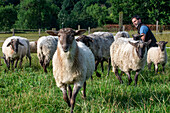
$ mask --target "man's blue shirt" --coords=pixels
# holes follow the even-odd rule
[[[148,31],[148,27],[144,25],[142,25],[140,29],[140,34],[144,33],[146,36],[146,34]]]

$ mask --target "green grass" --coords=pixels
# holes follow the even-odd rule
[[[128,87],[128,79],[127,75],[123,75],[122,78],[125,84],[120,84],[114,73],[110,71],[110,75],[108,77],[106,76],[107,70],[107,63],[104,64],[105,72],[103,73],[101,78],[97,78],[94,72],[93,77],[93,82],[90,78],[87,82],[87,96],[86,100],[82,99],[82,90],[78,93],[74,110],[75,113],[96,113],[100,112],[104,113],[119,112],[146,113],[150,112],[163,113],[168,113],[170,110],[170,74],[170,60],[168,58],[168,62],[165,67],[165,74],[161,73],[162,69],[160,66],[160,72],[156,75],[153,71],[153,66],[151,72],[148,71],[147,67],[140,73],[137,87],[134,86],[134,72],[132,72],[132,76],[133,82]],[[10,113],[8,112],[16,113],[20,112],[29,113],[51,113],[58,112],[56,113],[70,112],[70,108],[68,106],[66,102],[64,102],[61,90],[57,87],[52,73],[52,64],[48,68],[48,74],[44,74],[42,67],[40,67],[36,54],[32,54],[32,68],[29,67],[28,59],[24,59],[22,69],[16,69],[13,71],[8,71],[6,66],[3,61],[2,64],[3,64],[0,68],[0,113]],[[168,56],[170,59],[170,53],[170,49],[167,49]],[[31,40],[33,35],[28,34],[24,37],[29,36]],[[101,73],[100,65],[98,69]]]

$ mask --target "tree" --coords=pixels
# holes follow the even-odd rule
[[[20,2],[20,0],[1,0],[0,3],[0,5],[6,6],[7,5],[13,4],[15,6],[19,4]]]
[[[13,25],[15,22],[17,18],[17,13],[13,5],[7,5],[5,6],[0,6],[0,27],[1,25],[0,30],[2,30],[9,31],[13,26]]]
[[[23,0],[18,7],[18,21],[16,23],[16,27],[18,28],[27,29],[31,29],[46,28],[57,27],[57,15],[59,11],[59,9],[53,2],[53,0]]]
[[[104,6],[100,6],[96,3],[97,4],[92,5],[88,7],[87,6],[86,13],[87,13],[95,20],[93,21],[97,21],[99,26],[101,26],[105,24],[106,23],[106,19],[108,14],[106,6],[102,5]]]
[[[148,11],[149,15],[148,16],[150,19],[149,23],[154,24],[156,23],[156,19],[157,20],[162,24],[170,24],[170,13],[168,9],[169,9],[170,5],[168,2],[169,1],[161,0],[157,1],[159,0],[149,0],[149,3],[150,7],[148,7]]]

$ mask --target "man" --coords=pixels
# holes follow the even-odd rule
[[[138,34],[143,35],[141,38],[144,42],[146,42],[150,40],[151,38],[151,42],[148,48],[149,49],[151,47],[156,47],[157,46],[156,41],[157,43],[156,39],[151,31],[148,26],[144,25],[141,21],[141,20],[140,16],[136,15],[132,17],[132,21],[133,25],[137,28],[138,32]]]

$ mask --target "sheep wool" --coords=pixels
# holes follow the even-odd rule
[[[77,85],[82,87],[84,83],[93,73],[95,67],[94,56],[90,49],[82,43],[81,42],[77,42],[77,44],[75,40],[73,40],[72,46],[71,50],[67,53],[64,53],[61,47],[61,45],[62,44],[58,43],[58,48],[54,55],[53,60],[53,72],[56,83],[59,88],[63,87],[64,84],[71,84],[76,83]],[[77,51],[77,52],[75,51],[76,49]]]
[[[111,61],[113,68],[113,72],[115,72],[115,67],[120,67],[118,68],[122,70],[121,71],[127,72],[131,70],[135,71],[139,69],[143,69],[145,65],[146,61],[146,56],[147,52],[145,52],[143,59],[139,59],[138,55],[137,55],[135,47],[134,48],[131,44],[130,45],[128,41],[133,41],[133,39],[127,39],[119,38],[119,39],[115,41],[112,45],[110,50],[111,54]],[[145,51],[147,51],[147,48],[145,48]]]
[[[47,72],[46,68],[49,63],[52,59],[53,56],[55,52],[57,47],[58,37],[56,36],[43,36],[39,38],[37,42],[37,56],[41,65],[44,69],[45,72]]]

